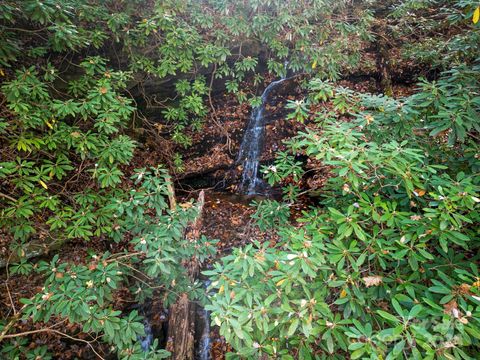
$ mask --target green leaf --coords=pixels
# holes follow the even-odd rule
[[[297,318],[293,320],[290,325],[287,332],[287,336],[292,336],[294,334],[298,327],[300,322],[298,318]]]
[[[377,310],[377,313],[385,319],[391,322],[398,323],[401,321],[393,315],[390,314],[382,310]]]
[[[365,347],[363,347],[359,349],[354,351],[350,354],[350,358],[354,360],[360,358],[365,352]]]

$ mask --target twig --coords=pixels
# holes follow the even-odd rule
[[[6,267],[6,274],[5,285],[9,298],[14,314],[15,316],[17,313],[16,308],[12,297],[11,294],[8,284],[10,276],[9,271],[9,264],[12,254],[11,252],[7,260]]]
[[[7,335],[8,332],[12,327],[19,319],[21,314],[21,312],[26,306],[25,304],[16,315],[12,317],[12,318],[7,324],[4,328],[2,332],[0,334],[0,343],[2,342],[4,338],[9,337],[13,337]]]
[[[57,330],[50,328],[45,328],[43,329],[33,330],[14,334],[4,335],[1,339],[0,337],[0,341],[5,338],[14,338],[16,337],[29,335],[37,333],[48,332],[54,333],[63,337],[65,337],[75,341],[86,343],[91,349],[98,357],[99,359],[104,360],[105,360],[95,349],[91,343],[91,341],[74,337]]]
[[[108,263],[109,263],[113,261],[119,261],[117,260],[144,254],[146,253],[139,251],[141,252],[137,252],[126,254],[118,254],[110,256],[110,258],[105,261]]]
[[[6,194],[0,192],[0,197],[3,197],[7,199],[13,201],[11,202],[16,202],[18,201],[14,198]]]
[[[214,67],[214,68],[212,72],[209,87],[208,98],[210,107],[212,111],[212,115],[211,118],[226,138],[226,144],[229,152],[231,153],[231,139],[227,131],[224,126],[222,126],[218,119],[216,111],[216,108],[214,107],[211,95],[213,86],[213,82],[215,77],[215,74],[217,69],[217,65],[215,62]]]

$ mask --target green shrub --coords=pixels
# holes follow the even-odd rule
[[[260,203],[255,216],[261,229],[275,229],[281,239],[275,246],[255,244],[236,250],[205,274],[212,280],[211,290],[215,292],[210,307],[213,322],[220,327],[220,332],[241,356],[255,358],[267,353],[272,358],[292,359],[337,358],[413,358],[418,359],[477,358],[480,344],[480,282],[478,266],[478,236],[480,192],[478,173],[479,159],[466,156],[460,159],[454,154],[470,147],[469,131],[478,125],[478,71],[462,68],[446,73],[438,82],[442,89],[437,98],[432,97],[430,84],[423,81],[421,91],[406,99],[362,95],[342,89],[336,91],[332,101],[338,115],[348,113],[351,119],[345,122],[319,114],[321,127],[313,127],[288,142],[290,154],[283,153],[267,173],[267,179],[277,182],[290,178],[295,154],[300,153],[331,168],[332,174],[318,193],[318,205],[306,211],[291,225],[280,210],[282,205],[271,201]],[[444,139],[428,138],[447,128],[450,132],[450,148]],[[444,111],[445,106],[464,117],[462,122],[452,122],[450,114]],[[425,127],[429,130],[419,138],[412,137],[412,129]],[[469,88],[460,96],[468,102],[459,101],[459,90]],[[318,92],[317,85],[309,87]]]
[[[136,310],[127,313],[111,307],[114,302],[115,291],[122,287],[130,290],[130,296],[137,302],[141,303],[159,293],[163,294],[165,307],[176,300],[176,294],[186,292],[193,297],[199,297],[203,291],[201,284],[192,284],[182,263],[195,257],[201,261],[215,252],[214,241],[208,241],[203,237],[194,241],[185,237],[185,227],[198,216],[198,207],[192,204],[170,210],[167,199],[169,176],[163,169],[138,169],[132,179],[137,186],[123,197],[111,197],[105,207],[111,211],[115,220],[110,231],[114,241],[122,239],[128,234],[132,237],[130,241],[131,250],[120,253],[91,253],[84,263],[72,263],[56,254],[50,262],[42,261],[35,266],[35,271],[43,275],[46,280],[42,291],[29,299],[23,299],[22,320],[47,323],[52,317],[65,318],[71,323],[82,324],[82,331],[101,337],[103,341],[112,345],[112,349],[123,359],[165,358],[168,352],[154,348],[149,352],[143,352],[138,341],[138,336],[144,335],[143,319]],[[22,262],[11,267],[12,272],[22,273],[31,271],[32,267]],[[7,344],[2,351],[6,352],[11,347]]]

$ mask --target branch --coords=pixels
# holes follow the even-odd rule
[[[3,197],[7,199],[13,201],[11,202],[16,202],[18,201],[14,198],[6,194],[0,192],[0,197]]]
[[[5,326],[3,330],[0,334],[0,343],[2,342],[4,338],[9,337],[13,337],[6,334],[8,333],[8,332],[12,327],[20,318],[22,310],[27,306],[25,304],[12,318]]]
[[[208,94],[208,98],[210,107],[212,112],[211,117],[211,118],[219,129],[223,134],[226,138],[226,144],[229,152],[232,153],[231,150],[231,139],[229,135],[227,130],[225,128],[220,122],[217,115],[216,109],[213,103],[211,95],[213,86],[213,83],[215,76],[217,68],[217,63],[214,63],[214,68],[211,75]]]
[[[95,349],[91,343],[92,342],[84,339],[74,337],[57,330],[50,328],[43,328],[45,329],[41,329],[35,330],[22,332],[20,333],[5,335],[2,337],[0,337],[0,341],[7,338],[14,338],[16,337],[29,335],[39,333],[53,333],[70,339],[76,341],[86,343],[97,356],[100,360],[105,360]]]

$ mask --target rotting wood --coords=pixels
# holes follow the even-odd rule
[[[169,314],[167,350],[171,352],[171,360],[193,360],[195,347],[195,324],[196,304],[188,299],[188,295],[185,293],[180,295],[176,302],[171,306]],[[191,225],[186,229],[185,234],[186,239],[193,242],[198,240],[200,236],[200,232],[202,225],[202,214],[205,201],[203,189],[199,195],[197,203],[198,209],[198,215]],[[186,264],[184,264],[187,269],[188,275],[192,281],[198,276],[200,265],[197,259],[192,259]]]
[[[168,325],[168,333],[167,350],[171,352],[171,359],[176,360],[194,360],[194,350],[195,346],[194,342],[195,338],[195,309],[196,305],[189,300],[187,294],[182,294],[170,308],[170,315]]]
[[[166,178],[168,194],[169,200],[170,208],[172,211],[176,209],[176,201],[175,192],[172,180],[170,176],[170,175]]]
[[[19,255],[16,253],[12,253],[3,258],[0,258],[0,268],[4,268],[9,264],[15,263],[23,259],[28,260],[37,257],[45,255],[52,251],[58,250],[67,240],[56,239],[52,239],[52,241],[48,243],[44,242],[39,242],[42,240],[34,240],[22,246],[23,254]]]

